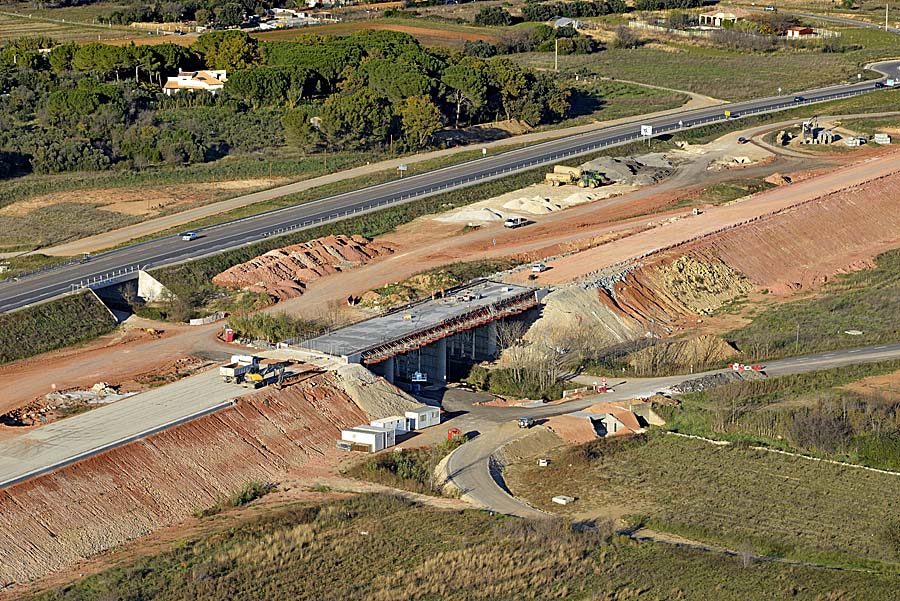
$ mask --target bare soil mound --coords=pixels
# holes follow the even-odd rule
[[[695,338],[652,345],[630,354],[627,361],[636,371],[641,372],[651,373],[662,367],[683,369],[692,368],[696,371],[718,364],[737,355],[736,349],[719,337],[707,335]]]
[[[304,243],[273,250],[244,263],[237,265],[214,277],[213,283],[220,286],[242,289],[269,294],[280,300],[300,296],[308,283],[325,276],[367,263],[374,259],[394,253],[393,248],[360,236],[337,235],[321,238]]]
[[[340,437],[340,429],[369,421],[363,411],[351,400],[331,374],[311,371],[308,378],[282,391],[268,389],[241,399],[237,405],[12,487],[0,491],[0,583],[13,583],[31,580],[122,543],[189,517],[195,510],[210,507],[251,480],[272,482],[289,473],[324,469],[338,457],[333,442]]]
[[[687,317],[711,313],[727,302],[747,293],[753,288],[748,279],[711,253],[694,253],[683,255],[663,254],[653,261],[629,273],[622,282],[615,283],[606,297],[612,307],[629,318],[645,324],[654,324],[666,329],[655,334],[667,333],[678,323]]]
[[[378,419],[398,415],[403,415],[405,411],[423,407],[411,396],[388,382],[384,378],[377,376],[361,365],[355,364],[348,364],[340,367],[336,371],[337,379],[345,394],[371,419]]]
[[[827,195],[711,237],[698,243],[697,247],[710,251],[756,284],[775,293],[789,293],[821,285],[837,274],[873,267],[872,258],[881,252],[900,246],[900,213],[897,209],[897,199],[900,195],[900,173]]]

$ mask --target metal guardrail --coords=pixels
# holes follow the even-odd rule
[[[546,157],[486,172],[477,177],[471,177],[451,183],[447,183],[429,187],[414,193],[397,195],[370,203],[328,216],[303,221],[262,233],[260,239],[283,235],[325,223],[344,219],[353,215],[365,213],[381,207],[401,203],[437,193],[445,190],[462,187],[478,181],[482,181],[544,165],[563,159],[579,156],[603,149],[646,138],[636,131],[610,140],[550,155]],[[789,101],[766,107],[745,109],[727,118],[724,114],[694,120],[678,125],[662,126],[654,130],[659,133],[666,133],[703,126],[713,123],[737,120],[748,116],[772,112],[820,102],[859,95],[870,91],[864,88],[811,99],[805,98],[801,101]]]

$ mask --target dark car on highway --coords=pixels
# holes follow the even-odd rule
[[[806,99],[802,96],[795,96],[793,100],[795,101],[793,102],[802,102]]]

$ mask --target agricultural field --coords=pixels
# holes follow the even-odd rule
[[[679,40],[652,42],[635,49],[609,48],[601,52],[589,55],[559,56],[560,71],[587,77],[608,77],[681,89],[725,100],[739,100],[777,93],[778,86],[788,93],[847,81],[862,72],[861,65],[881,57],[894,56],[895,35],[881,31],[848,27],[839,29],[842,33],[841,42],[848,46],[859,45],[863,48],[839,53],[826,53],[811,51],[746,52],[693,45]],[[512,57],[523,64],[539,69],[553,69],[554,60],[553,53],[526,53]]]
[[[48,13],[48,17],[40,17],[35,14],[32,19],[27,16],[30,12],[19,11],[22,16],[14,16],[4,7],[0,6],[0,43],[17,38],[26,37],[48,36],[59,42],[66,42],[73,41],[80,42],[122,40],[149,37],[144,33],[121,27],[92,24],[90,20],[71,22],[67,16],[49,16],[53,11],[43,11]],[[73,18],[81,19],[80,15]]]
[[[608,121],[679,108],[689,100],[689,96],[681,93],[620,82],[601,81],[592,84],[580,85],[573,82],[571,99],[572,109],[569,118],[554,127],[563,127],[599,121]]]
[[[187,589],[196,601],[230,598],[301,599],[333,600],[355,598],[386,600],[568,599],[705,598],[712,589],[718,601],[791,598],[801,600],[832,598],[845,600],[888,599],[898,585],[898,577],[815,569],[774,563],[743,564],[738,558],[664,545],[639,543],[611,535],[606,527],[576,529],[564,521],[531,522],[475,510],[457,511],[439,510],[386,495],[365,495],[343,500],[302,502],[251,504],[243,520],[229,513],[200,521],[202,536],[192,533],[150,555],[123,552],[107,559],[114,567],[78,581],[25,598],[53,601],[107,598],[180,600]]]
[[[720,446],[657,431],[622,441],[604,439],[576,447],[566,447],[551,454],[551,468],[539,468],[531,461],[510,467],[505,475],[511,491],[537,507],[579,519],[612,515],[658,531],[739,550],[748,548],[759,554],[843,566],[865,567],[896,572],[900,558],[897,540],[900,523],[886,517],[898,515],[896,492],[900,477],[756,450],[740,445]],[[577,498],[575,503],[562,508],[550,502],[551,497],[561,494]]]
[[[485,28],[433,21],[387,18],[381,18],[364,21],[349,21],[333,24],[317,25],[304,28],[253,34],[260,40],[290,41],[298,37],[310,34],[337,36],[347,35],[364,30],[385,30],[401,32],[412,35],[425,47],[440,46],[461,49],[467,41],[481,40],[491,42],[497,39],[496,31]]]

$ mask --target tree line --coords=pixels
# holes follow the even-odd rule
[[[239,31],[217,31],[202,35],[190,48],[171,44],[136,46],[57,44],[45,37],[10,40],[0,50],[0,175],[32,171],[44,173],[115,168],[142,168],[158,164],[186,164],[214,160],[232,152],[249,151],[290,143],[310,153],[321,149],[368,150],[390,145],[403,150],[427,147],[438,129],[513,118],[535,125],[565,118],[569,110],[569,91],[557,84],[551,75],[534,72],[505,58],[487,59],[458,52],[423,48],[413,37],[399,32],[368,31],[331,39],[309,34],[291,42],[260,42]],[[160,90],[167,76],[198,68],[226,69],[227,81],[221,94],[182,92],[168,98]]]

